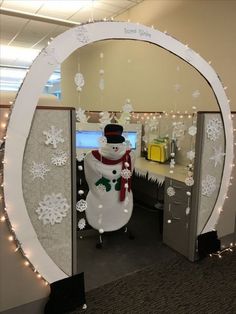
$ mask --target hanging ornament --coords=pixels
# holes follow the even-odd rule
[[[190,207],[187,207],[185,211],[186,215],[189,215],[190,213],[190,209],[191,211]]]
[[[111,114],[107,111],[103,111],[105,112],[100,112],[99,115],[101,118],[100,117],[99,121],[103,126],[107,124],[110,124],[112,119],[113,119],[114,114]]]
[[[170,168],[174,168],[175,166],[175,162],[174,158],[171,158],[170,164]]]
[[[78,162],[82,162],[84,159],[86,155],[85,153],[81,152],[82,153],[78,153],[76,156],[76,158]]]
[[[86,210],[87,208],[87,202],[84,200],[83,199],[79,200],[76,204],[76,210],[80,212],[82,212]]]
[[[33,176],[33,180],[37,178],[40,178],[44,180],[44,178],[48,171],[50,171],[50,170],[45,163],[46,162],[38,163],[37,163],[33,161],[33,165],[31,166],[30,171]]]
[[[126,99],[125,103],[122,108],[123,110],[123,112],[129,113],[134,111],[132,105],[130,101],[130,99]]]
[[[187,154],[187,158],[191,160],[193,160],[195,157],[195,152],[191,150],[192,151],[188,151]]]
[[[82,88],[85,84],[84,77],[82,73],[77,73],[74,78],[74,81],[77,86],[77,91],[81,92],[82,90]]]
[[[212,194],[216,189],[216,178],[214,176],[208,175],[207,175],[205,179],[202,182],[202,195],[210,197]]]
[[[182,122],[173,122],[172,124],[173,128],[172,133],[172,139],[175,139],[183,137],[185,133],[186,127],[184,123]]]
[[[58,129],[54,127],[56,126],[51,126],[49,130],[47,131],[43,131],[43,133],[46,137],[45,144],[48,145],[50,144],[54,147],[52,148],[57,148],[57,144],[59,143],[63,143],[64,141],[64,139],[61,134],[62,133],[62,129]]]
[[[132,174],[130,170],[128,169],[124,169],[120,171],[122,172],[120,173],[122,178],[127,179],[131,178]]]
[[[78,227],[81,231],[82,230],[85,228],[86,224],[86,222],[84,218],[81,218],[78,223]]]
[[[102,92],[105,88],[105,82],[104,78],[101,77],[99,81],[99,88]]]
[[[207,137],[212,141],[215,141],[220,137],[223,126],[221,120],[217,118],[214,118],[209,120],[206,126]]]
[[[185,184],[188,186],[193,186],[194,184],[194,179],[191,177],[187,177],[185,180]]]
[[[218,164],[222,164],[223,160],[223,158],[225,155],[225,153],[223,153],[221,145],[220,147],[216,148],[218,147],[213,147],[214,153],[214,155],[209,158],[209,159],[214,161],[214,165],[216,168]]]
[[[57,166],[64,166],[66,163],[68,159],[68,157],[67,153],[61,150],[58,150],[52,155],[51,160],[52,164],[56,165]]]
[[[193,125],[190,127],[189,126],[188,133],[189,135],[194,136],[196,135],[197,131],[197,127]]]
[[[171,186],[170,185],[167,189],[167,195],[170,197],[174,196],[176,192],[175,193],[175,189]]]
[[[56,223],[61,223],[62,219],[66,216],[68,211],[70,207],[67,202],[67,200],[63,197],[61,193],[57,194],[53,193],[50,195],[45,195],[43,201],[39,202],[39,206],[36,210],[37,215],[38,213],[38,219],[42,221],[44,225],[49,224],[53,225]]]
[[[86,116],[85,112],[86,111],[81,108],[78,108],[78,110],[76,110],[76,120],[81,123],[87,123],[89,118],[90,118],[90,116]]]

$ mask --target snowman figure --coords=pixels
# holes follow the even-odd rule
[[[89,188],[89,192],[86,199],[87,203],[86,216],[88,223],[101,234],[105,232],[118,230],[127,224],[132,214],[133,206],[133,197],[131,189],[131,179],[134,162],[134,154],[127,146],[125,139],[122,135],[123,127],[117,124],[107,124],[104,129],[104,136],[105,142],[99,150],[94,150],[87,154],[84,160],[84,167],[85,175]]]

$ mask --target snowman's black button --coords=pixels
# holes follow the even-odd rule
[[[112,182],[115,183],[116,181],[116,179],[113,179]]]
[[[118,172],[115,170],[113,170],[112,173],[115,174]]]

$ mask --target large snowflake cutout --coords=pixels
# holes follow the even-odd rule
[[[59,150],[55,152],[52,156],[51,160],[52,164],[56,165],[57,166],[64,166],[66,163],[68,159],[68,157],[67,153],[61,150]]]
[[[89,41],[89,34],[88,29],[84,26],[79,26],[79,27],[74,29],[75,35],[77,40],[82,43],[85,44],[87,44]]]
[[[204,195],[210,197],[212,194],[216,189],[216,178],[214,176],[208,175],[207,175],[205,179],[205,180],[202,181],[202,195]]]
[[[191,126],[190,126],[188,130],[188,134],[192,136],[195,136],[197,132],[197,127],[193,125]]]
[[[220,147],[216,148],[218,147],[213,147],[214,152],[213,157],[212,155],[209,159],[214,161],[214,166],[217,167],[217,165],[222,163],[222,160],[225,155],[225,153],[223,153],[221,145]]]
[[[46,175],[49,170],[50,172],[50,170],[45,163],[46,162],[38,163],[37,163],[33,161],[33,165],[31,166],[30,171],[33,176],[33,180],[37,178],[40,178],[44,180],[44,176]]]
[[[211,141],[215,141],[220,137],[221,131],[223,127],[221,120],[217,118],[213,118],[208,121],[206,128],[207,135],[208,137]]]
[[[78,108],[78,110],[76,110],[76,120],[82,123],[87,123],[89,118],[91,117],[89,116],[87,117],[85,113],[85,110],[81,109],[83,108]]]
[[[74,78],[74,81],[77,87],[77,91],[81,92],[82,91],[82,87],[86,84],[85,83],[84,77],[82,73],[78,72],[78,74],[77,72]]]
[[[56,126],[51,126],[49,130],[47,131],[43,131],[43,133],[46,137],[45,144],[48,145],[50,144],[54,147],[52,148],[57,148],[57,144],[59,143],[63,143],[64,141],[64,139],[61,134],[62,133],[62,129],[58,129],[54,127]]]
[[[36,210],[37,215],[38,213],[38,219],[42,221],[44,225],[49,224],[53,225],[56,223],[61,223],[63,218],[66,217],[68,211],[70,207],[67,202],[67,200],[63,197],[61,193],[57,194],[53,193],[50,195],[45,195],[43,201],[39,202],[39,206]]]
[[[81,199],[81,200],[78,201],[76,205],[76,210],[80,212],[82,212],[86,210],[87,208],[87,204],[86,200]]]

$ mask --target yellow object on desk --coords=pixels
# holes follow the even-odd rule
[[[154,161],[160,162],[162,163],[166,162],[169,158],[169,152],[168,147],[166,142],[162,142],[164,143],[150,143],[148,146],[148,159]]]

